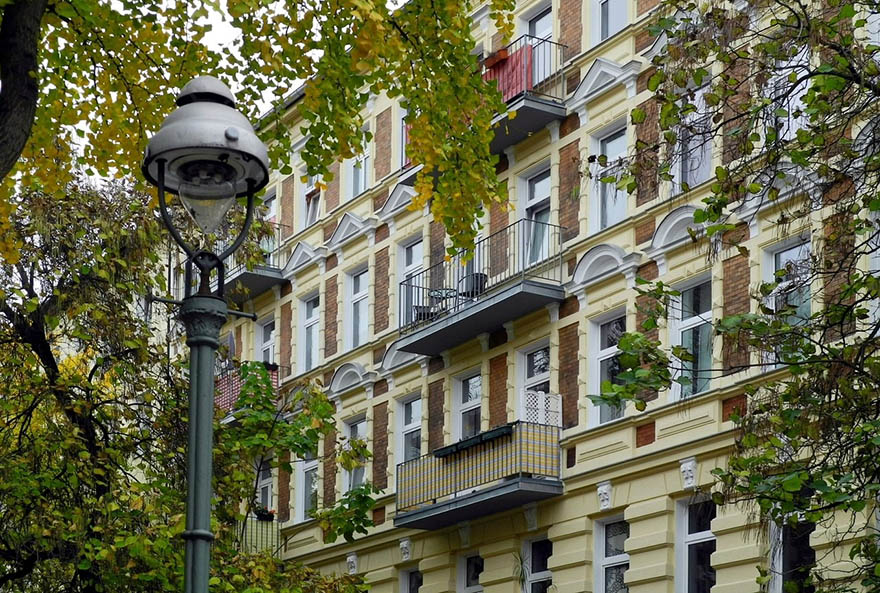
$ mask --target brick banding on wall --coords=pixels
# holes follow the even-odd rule
[[[722,401],[722,421],[726,421],[731,420],[735,411],[739,414],[745,413],[747,403],[745,394],[741,394]]]
[[[429,450],[432,451],[443,446],[444,414],[443,408],[444,402],[443,378],[428,384],[428,442]]]
[[[294,231],[295,190],[295,175],[290,175],[282,181],[281,188],[281,194],[277,201],[280,211],[281,234],[283,240],[292,235]]]
[[[636,245],[640,245],[651,240],[655,231],[655,218],[651,218],[636,225],[635,230],[635,241]]]
[[[502,353],[490,359],[489,364],[489,418],[490,428],[491,428],[507,423],[507,405],[508,395],[507,382],[508,378],[507,357],[507,353]]]
[[[387,448],[388,446],[388,402],[383,402],[374,406],[373,411],[372,461],[373,469],[372,479],[374,485],[378,488],[383,489],[387,488],[388,482],[387,468],[388,456]]]
[[[280,309],[280,349],[280,362],[281,366],[288,370],[292,368],[291,344],[292,322],[292,306],[290,302],[285,302]]]
[[[330,212],[339,206],[340,188],[340,165],[338,161],[332,163],[328,169],[333,178],[328,183],[325,192],[325,212]]]
[[[333,275],[328,277],[325,283],[325,301],[324,305],[325,315],[324,341],[325,351],[325,356],[328,357],[335,355],[337,351],[337,336],[338,328],[337,324],[338,310],[337,296],[338,292],[337,276]]]
[[[578,378],[579,374],[578,351],[579,345],[578,322],[559,328],[559,365],[558,380],[560,395],[562,399],[563,428],[576,427],[578,420]]]
[[[636,125],[636,154],[635,161],[637,189],[636,204],[640,206],[654,200],[658,195],[659,182],[658,169],[659,160],[658,153],[660,133],[659,122],[659,108],[656,99],[650,99],[637,106],[645,112],[645,119]]]
[[[323,501],[324,507],[332,507],[335,502],[336,472],[336,454],[335,450],[336,440],[336,432],[335,430],[324,436],[323,484]]]
[[[376,153],[375,164],[375,179],[380,180],[387,176],[391,170],[392,129],[393,129],[391,118],[391,109],[389,106],[376,117],[376,128],[374,137]]]
[[[389,325],[389,310],[390,302],[389,279],[389,247],[386,246],[377,252],[375,256],[374,307],[374,324],[375,332],[378,333],[387,329]]]
[[[576,237],[579,232],[579,218],[581,174],[581,168],[579,149],[579,140],[575,140],[560,149],[559,154],[560,161],[559,168],[559,224],[563,227],[562,236],[563,243]]]
[[[723,261],[722,268],[723,278],[722,285],[723,313],[724,317],[746,313],[750,311],[750,298],[749,294],[750,276],[750,268],[748,258],[742,254],[738,254]],[[740,370],[749,364],[749,352],[748,345],[744,337],[737,339],[730,336],[725,336],[723,342],[723,371],[725,375]]]
[[[568,60],[577,55],[581,52],[582,24],[582,18],[581,18],[583,3],[581,0],[560,0],[558,17],[559,23],[559,42],[565,46],[562,58],[563,62]]]
[[[279,467],[278,476],[277,519],[282,522],[289,520],[291,507],[290,502],[290,473],[282,467]],[[280,455],[280,461],[281,465],[285,464],[290,462],[290,452],[286,451]]]
[[[636,427],[636,448],[645,446],[654,442],[656,437],[655,434],[655,422],[653,422]]]

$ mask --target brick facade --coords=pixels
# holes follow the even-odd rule
[[[503,353],[490,359],[489,364],[489,423],[491,428],[507,423],[507,409],[508,391],[507,384],[508,378],[507,357],[507,353]]]
[[[746,118],[738,118],[744,108],[747,108],[750,97],[750,79],[749,75],[750,61],[746,57],[737,58],[731,67],[726,68],[730,76],[727,80],[728,88],[732,87],[736,92],[725,101],[722,148],[722,163],[726,165],[736,159],[744,156],[747,151],[748,136],[743,125]]]
[[[636,245],[640,245],[651,240],[655,231],[655,221],[654,217],[637,224],[635,228],[635,241]]]
[[[290,473],[280,466],[278,472],[278,492],[276,505],[277,519],[282,522],[289,520],[291,507],[290,500]],[[279,459],[282,466],[290,462],[290,452],[286,451],[281,454]]]
[[[579,302],[576,296],[570,296],[565,299],[559,308],[559,318],[561,319],[575,313],[579,312]]]
[[[645,446],[654,442],[656,438],[655,429],[655,422],[653,422],[636,427],[636,447],[640,447]]]
[[[377,334],[387,329],[389,325],[389,308],[390,302],[389,279],[389,247],[385,247],[377,252],[375,257],[374,288],[374,330]]]
[[[325,283],[324,311],[325,313],[324,344],[325,349],[324,356],[329,357],[335,355],[337,351],[338,313],[338,304],[337,299],[338,291],[337,276],[333,275],[328,277]]]
[[[387,176],[391,171],[392,131],[393,130],[391,108],[388,107],[376,117],[376,130],[374,136],[375,147],[376,151],[375,164],[375,179],[380,180]]]
[[[741,394],[722,401],[722,421],[726,421],[731,420],[735,411],[741,414],[746,410],[746,398],[745,394]]]
[[[637,0],[637,16],[640,16],[659,5],[659,0]]]
[[[578,351],[579,347],[578,322],[559,328],[559,389],[562,400],[563,427],[567,428],[576,426],[578,421],[578,384],[579,370]]]
[[[429,452],[443,446],[444,413],[443,409],[444,403],[444,383],[443,379],[439,379],[428,384],[428,440]]]
[[[372,466],[372,480],[374,485],[378,488],[383,489],[387,488],[388,482],[387,466],[388,460],[388,402],[383,402],[373,407],[373,420],[372,424],[373,430],[371,450],[373,455]]]
[[[576,237],[579,232],[579,217],[581,173],[581,167],[579,149],[579,140],[575,140],[560,149],[559,154],[560,161],[559,168],[559,224],[563,227],[562,236],[563,241],[567,241]]]
[[[338,161],[336,161],[328,168],[333,177],[332,180],[327,183],[327,188],[324,193],[325,195],[325,212],[329,212],[335,209],[339,205],[340,193],[340,165]]]
[[[242,325],[236,326],[234,331],[235,351],[235,359],[241,360],[242,356],[242,349],[243,345],[242,340]]]
[[[750,276],[749,262],[746,256],[739,254],[723,261],[723,287],[722,291],[723,307],[723,313],[725,317],[750,312],[750,298],[749,294]],[[744,339],[737,340],[731,337],[725,336],[723,346],[723,362],[724,374],[735,372],[749,363],[749,349]]]
[[[336,443],[336,431],[334,430],[326,435],[324,439],[323,481],[323,501],[324,507],[330,507],[334,505],[335,501],[336,476],[337,472],[335,447]]]
[[[286,367],[285,372],[281,372],[282,376],[292,368],[291,351],[292,315],[292,307],[289,301],[281,305],[280,312],[280,323],[281,325],[279,334],[280,344],[279,348],[280,354],[280,360],[279,364],[283,367]]]
[[[563,53],[563,61],[567,61],[581,52],[581,39],[583,31],[581,14],[583,4],[582,0],[560,0],[559,5],[559,29],[560,31],[559,42],[566,47]]]
[[[282,240],[291,236],[294,232],[295,193],[295,175],[290,175],[282,181],[281,188],[281,194],[276,201],[276,207],[280,212],[281,234]]]
[[[659,125],[659,110],[657,101],[652,98],[638,105],[646,114],[645,120],[636,125],[637,152],[635,157],[637,189],[636,204],[640,206],[653,200],[658,196],[659,178],[657,170],[658,162],[660,130]]]

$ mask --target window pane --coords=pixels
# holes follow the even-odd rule
[[[711,282],[706,282],[683,291],[681,297],[681,318],[685,319],[709,312],[711,308]]]
[[[464,379],[461,384],[461,401],[463,404],[478,400],[480,399],[482,390],[481,383],[481,375],[475,375],[475,376]]]
[[[350,474],[350,480],[349,489],[353,489],[362,485],[364,481],[364,476],[365,468],[364,466],[353,468]]]
[[[271,343],[275,326],[274,321],[266,323],[262,327],[262,341],[264,344]]]
[[[477,434],[480,432],[480,408],[477,407],[462,413],[462,433],[461,438],[468,438]]]
[[[532,542],[531,547],[531,575],[548,570],[548,562],[549,558],[552,554],[552,542],[547,539]]]
[[[541,580],[543,581],[533,582],[530,589],[531,593],[548,593],[552,584],[552,580]]]
[[[414,265],[421,265],[422,261],[422,241],[418,241],[406,247],[405,252],[405,266],[409,268]]]
[[[313,368],[314,364],[315,340],[317,326],[312,325],[305,328],[305,337],[306,341],[305,348],[305,358],[304,363],[307,370]]]
[[[548,10],[529,21],[529,34],[534,37],[537,37],[541,39],[549,39],[552,35],[553,26],[550,8]]]
[[[361,342],[362,337],[361,334],[361,320],[362,314],[361,309],[365,301],[358,301],[352,304],[353,309],[352,346],[357,347]]]
[[[310,319],[316,316],[319,305],[319,298],[315,298],[310,300],[306,304],[306,318]]]
[[[610,0],[606,0],[601,3],[601,18],[600,16],[601,24],[601,39],[603,40],[609,37],[609,33],[610,29],[609,24],[609,8]]]
[[[691,382],[682,385],[682,396],[686,397],[693,394],[699,393],[708,389],[712,362],[712,327],[710,323],[705,323],[682,332],[681,344],[693,357],[693,361],[682,361],[682,375]]]
[[[629,535],[629,524],[625,521],[619,521],[611,523],[607,523],[604,528],[605,536],[605,557],[614,556],[625,553],[624,544]]]
[[[785,270],[785,274],[782,276],[781,281],[791,281],[799,279],[806,275],[808,268],[810,253],[810,244],[805,242],[777,252],[774,257],[775,271]]]
[[[602,139],[600,143],[601,154],[607,157],[607,166],[611,165],[626,154],[627,147],[626,140],[626,128],[622,129]],[[603,10],[606,10],[610,0],[603,3]]]
[[[421,442],[421,432],[419,428],[405,433],[404,438],[404,461],[408,461],[416,458],[420,456]]]
[[[421,420],[421,401],[419,397],[404,404],[404,425],[410,425]]]
[[[605,323],[600,326],[600,348],[603,349],[617,345],[622,334],[626,332],[626,322],[625,317],[621,317]]]
[[[529,180],[529,194],[528,198],[529,202],[537,202],[550,198],[551,186],[550,173],[549,170],[534,177]]]
[[[600,387],[606,380],[614,384],[621,384],[622,382],[619,378],[621,371],[619,356],[612,356],[600,361]]]
[[[605,568],[605,585],[604,589],[605,593],[628,593],[628,588],[624,581],[624,575],[629,565],[627,564],[622,564]]]
[[[600,416],[599,423],[605,423],[621,418],[623,415],[623,406],[613,406],[606,404],[602,404],[600,407]]]
[[[317,506],[318,488],[317,479],[317,468],[315,468],[304,471],[304,490],[303,494],[304,500],[303,506],[304,512],[304,518],[307,518],[309,511],[314,510]]]
[[[259,501],[261,506],[268,509],[271,505],[271,486],[267,485],[260,486]]]
[[[477,555],[478,556],[471,556],[466,559],[466,563],[465,586],[468,587],[480,586],[479,577],[483,570],[483,558]]]
[[[712,520],[716,515],[716,505],[710,500],[707,500],[699,502],[691,503],[688,508],[688,534],[700,533],[706,531],[710,531],[710,525]]]
[[[687,593],[710,593],[710,590],[715,583],[715,570],[712,568],[710,560],[711,554],[715,551],[716,543],[714,539],[688,545],[688,584]]]
[[[419,590],[422,584],[422,576],[421,572],[416,570],[408,573],[407,585],[408,589],[407,593],[418,593]]]
[[[532,377],[549,372],[549,347],[545,347],[528,354],[526,358],[527,360],[527,377]]]

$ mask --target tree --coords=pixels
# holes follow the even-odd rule
[[[701,181],[711,179],[695,217],[693,240],[702,242],[711,261],[724,254],[748,258],[749,225],[764,208],[775,209],[774,233],[780,238],[802,230],[808,249],[778,257],[775,275],[753,290],[751,309],[716,321],[715,332],[723,340],[728,366],[717,373],[749,372],[749,404],[740,416],[740,430],[728,468],[717,468],[719,502],[749,505],[766,522],[783,528],[814,523],[835,544],[814,570],[788,575],[791,587],[800,590],[880,590],[880,549],[875,511],[880,484],[880,409],[876,395],[880,390],[880,276],[876,258],[880,244],[880,192],[879,188],[880,6],[874,1],[804,3],[779,0],[699,3],[663,0],[650,29],[659,51],[653,61],[654,69],[640,79],[654,95],[630,114],[639,138],[624,175],[612,181],[632,191],[653,193],[665,183],[688,195]],[[645,335],[663,320],[677,292],[660,281],[640,288],[648,296],[643,331],[622,339],[625,385],[605,385],[602,400],[640,402],[644,390],[669,387],[673,371],[685,369],[694,356],[684,348],[663,349]],[[699,173],[700,161],[714,146],[722,162],[716,169]],[[834,572],[824,569],[833,559],[841,559]],[[766,583],[772,575],[761,574],[758,581]]]
[[[417,182],[419,206],[431,198],[437,172],[441,173],[431,206],[435,217],[446,225],[456,247],[472,243],[484,205],[503,199],[488,148],[492,116],[505,108],[495,84],[484,81],[475,56],[471,55],[470,2],[415,0],[396,10],[379,1],[335,1],[303,0],[268,3],[251,0],[184,2],[125,0],[1,0],[0,5],[0,182],[0,252],[13,261],[19,244],[8,220],[15,203],[10,198],[16,183],[60,198],[74,174],[65,155],[76,152],[78,164],[90,174],[133,179],[139,177],[139,165],[148,137],[172,109],[177,89],[197,74],[214,74],[237,87],[239,106],[256,122],[255,106],[267,97],[275,108],[262,122],[261,133],[270,144],[274,166],[289,175],[291,139],[286,98],[303,79],[308,81],[299,110],[309,127],[305,158],[310,174],[322,174],[327,182],[330,162],[359,153],[363,147],[361,111],[372,93],[403,97],[412,125],[410,157],[414,164],[425,164]],[[205,46],[210,16],[222,16],[236,33],[227,53]],[[500,30],[510,37],[512,0],[493,0],[490,7]]]
[[[0,404],[0,589],[7,591],[154,591],[182,589],[185,491],[187,382],[183,370],[186,361],[168,362],[167,345],[144,318],[144,287],[160,292],[165,284],[160,255],[164,236],[149,198],[125,183],[96,187],[79,178],[60,196],[33,190],[16,193],[11,224],[21,242],[19,261],[0,265],[0,375],[4,386]],[[212,582],[216,590],[360,592],[360,581],[347,577],[324,577],[305,567],[238,551],[239,527],[255,497],[254,461],[272,457],[274,466],[290,470],[290,461],[280,453],[316,452],[319,439],[333,427],[333,407],[317,386],[303,386],[279,400],[264,369],[245,366],[235,423],[215,422],[215,540]],[[368,485],[319,515],[331,537],[366,531],[373,489]],[[360,443],[341,456],[349,466],[367,455]],[[298,412],[285,420],[295,406]]]

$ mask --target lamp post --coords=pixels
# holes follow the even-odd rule
[[[268,182],[267,149],[257,136],[248,120],[234,108],[234,97],[227,86],[214,77],[200,76],[185,84],[176,101],[178,108],[165,119],[160,129],[149,141],[142,166],[146,180],[157,187],[161,216],[171,235],[187,256],[185,267],[185,297],[180,304],[180,317],[185,325],[190,354],[190,375],[186,529],[183,534],[185,541],[185,593],[207,593],[210,568],[210,548],[213,537],[210,527],[214,396],[214,357],[219,344],[219,332],[229,313],[224,298],[224,262],[243,242],[253,219],[254,194]],[[166,203],[165,192],[178,195],[183,206],[204,233],[214,232],[238,197],[247,197],[247,210],[243,226],[233,242],[219,255],[189,246],[174,225]],[[193,265],[198,269],[199,280],[196,294],[191,294]],[[216,270],[217,294],[211,291],[211,275]]]

